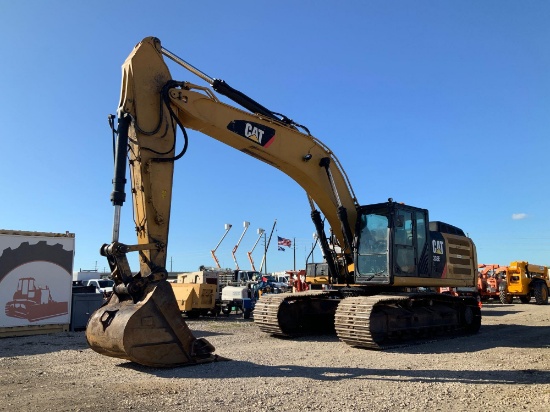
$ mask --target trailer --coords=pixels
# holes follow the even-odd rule
[[[59,233],[6,230],[0,230],[0,337],[6,337],[69,331],[72,291],[72,277],[75,237],[73,233]]]

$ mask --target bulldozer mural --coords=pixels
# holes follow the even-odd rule
[[[72,274],[74,251],[74,234],[68,233],[33,232],[0,230],[0,337],[36,333],[47,333],[41,331],[61,331],[70,324],[70,314],[72,291]]]
[[[48,286],[42,287],[37,286],[34,278],[30,277],[26,277],[18,279],[18,285],[12,300],[6,303],[5,308],[5,312],[6,316],[10,317],[26,319],[31,322],[37,321],[54,317],[68,314],[68,301],[62,302],[58,302],[53,299],[50,290]]]

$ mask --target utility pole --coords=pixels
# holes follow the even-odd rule
[[[309,261],[309,258],[311,255],[312,259],[312,263],[314,263],[315,262],[314,257],[314,250],[316,246],[318,238],[318,237],[317,233],[313,233],[313,237],[314,243],[313,241],[311,251],[309,254],[306,259],[306,266]]]
[[[264,238],[265,245],[264,254],[264,255],[260,268],[259,272],[261,272],[264,265],[265,263],[265,274],[267,274],[267,270],[266,266],[267,266],[266,260],[267,262],[267,252],[271,239],[273,233],[277,222],[277,220],[275,219],[269,238],[266,243]]]
[[[314,257],[314,251],[317,244],[318,237],[317,233],[314,232],[313,234],[313,238],[314,242],[313,243],[311,255],[312,257],[312,263],[314,263],[315,262]]]
[[[293,243],[294,247],[293,250],[294,254],[293,258],[294,256],[294,263],[293,270],[296,271],[296,245],[295,236],[293,239]]]

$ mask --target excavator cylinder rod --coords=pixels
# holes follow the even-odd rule
[[[243,93],[231,87],[224,81],[219,79],[215,79],[209,76],[173,53],[161,46],[161,53],[175,62],[179,64],[211,85],[215,91],[227,97],[253,113],[258,113],[276,120],[281,121],[273,112]],[[283,121],[287,120],[283,115]]]
[[[183,320],[171,287],[167,281],[158,281],[147,285],[143,299],[135,303],[131,298],[113,294],[109,301],[92,314],[88,323],[86,331],[86,336],[88,343],[93,350],[104,355],[128,360],[142,365],[154,367],[172,367],[227,360],[213,354],[215,349],[207,340],[196,338]]]
[[[114,175],[112,183],[113,183],[113,190],[111,194],[111,200],[114,206],[122,206],[126,199],[125,189],[126,179],[126,172],[127,162],[126,162],[128,138],[128,132],[131,121],[130,115],[126,114],[120,116],[118,122],[118,133],[116,141]]]

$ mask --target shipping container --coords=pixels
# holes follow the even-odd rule
[[[75,236],[71,233],[58,233],[0,230],[0,337],[17,336],[65,331],[69,330],[72,292],[72,276],[75,242]]]

